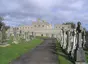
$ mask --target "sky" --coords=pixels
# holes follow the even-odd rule
[[[29,25],[34,21],[35,21],[39,18],[48,22],[51,24],[60,24],[66,22],[72,22],[77,23],[79,20],[82,24],[82,26],[84,26],[87,30],[88,28],[88,0],[0,0],[0,16],[3,16],[4,17],[4,21],[3,21],[6,25],[13,26],[25,25]]]

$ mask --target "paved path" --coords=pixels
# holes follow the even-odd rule
[[[55,53],[55,39],[44,39],[44,43],[43,43],[34,49],[32,51],[25,54],[15,60],[10,63],[11,64],[57,64],[57,57]]]

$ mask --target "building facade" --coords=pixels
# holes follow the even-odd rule
[[[11,27],[12,28],[8,29],[7,34],[8,32],[10,36],[11,35],[15,33],[15,31],[18,36],[19,36],[20,33],[24,35],[26,33],[30,34],[28,35],[40,36],[53,37],[60,37],[62,35],[60,33],[63,26],[66,30],[67,29],[69,28],[70,30],[71,26],[69,25],[65,25],[57,24],[53,27],[55,28],[52,28],[52,25],[47,22],[43,21],[35,21],[37,22],[32,22],[32,25],[30,26],[25,26]],[[15,30],[14,31],[14,29],[15,29]]]

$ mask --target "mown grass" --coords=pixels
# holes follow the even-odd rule
[[[11,44],[10,46],[6,47],[2,48],[4,47],[0,47],[0,64],[7,64],[18,57],[25,53],[29,51],[33,48],[34,48],[42,42],[42,40],[38,39],[33,39],[35,40],[31,40],[30,42],[21,42],[18,44]],[[10,41],[9,41],[10,43],[12,42]]]
[[[58,58],[58,64],[73,64],[69,59],[68,55],[65,54],[62,50],[60,46],[60,43],[58,42],[56,42],[56,46]]]
[[[88,64],[88,50],[85,50],[85,53],[86,61]]]

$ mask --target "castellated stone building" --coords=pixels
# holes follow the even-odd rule
[[[11,27],[12,28],[8,29],[7,34],[8,32],[8,36],[10,36],[14,34],[16,32],[17,35],[20,36],[19,34],[21,34],[19,33],[23,34],[24,37],[25,32],[29,34],[29,35],[40,36],[53,37],[59,37],[62,35],[60,33],[62,28],[65,27],[63,28],[68,30],[68,27],[70,30],[71,26],[70,25],[66,25],[58,24],[55,25],[53,29],[52,26],[52,25],[47,22],[39,20],[38,21],[32,22],[33,23],[29,26],[24,25],[26,26]]]

